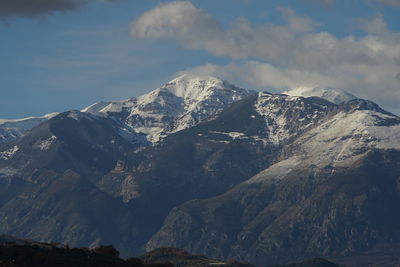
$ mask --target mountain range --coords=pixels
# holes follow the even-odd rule
[[[299,88],[280,94],[247,90],[213,77],[201,78],[184,75],[145,95],[118,102],[99,102],[79,111],[74,110],[42,117],[0,122],[0,233],[23,238],[66,243],[72,246],[97,246],[101,244],[114,244],[125,255],[133,255],[160,247],[176,247],[222,259],[232,258],[261,265],[281,264],[316,257],[325,257],[347,263],[362,262],[355,257],[366,257],[377,267],[376,259],[392,259],[400,249],[400,217],[397,212],[400,202],[400,118],[368,100],[359,99],[345,91],[329,88]]]

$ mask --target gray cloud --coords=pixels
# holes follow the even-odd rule
[[[64,12],[77,10],[81,8],[86,4],[86,0],[0,0],[0,18],[19,17],[36,17],[40,16],[49,15],[55,12]]]
[[[16,17],[25,17],[30,18],[47,16],[52,14],[56,12],[67,12],[74,11],[78,10],[82,8],[87,4],[88,0],[0,0],[0,19],[6,19]],[[117,2],[120,0],[100,0],[106,2]]]
[[[225,78],[237,80],[238,76],[247,83],[257,87],[267,87],[282,90],[300,86],[322,86],[343,88],[352,92],[360,97],[371,99],[385,106],[396,106],[400,101],[399,81],[395,78],[399,71],[397,60],[400,53],[400,33],[389,31],[382,15],[364,22],[363,27],[365,33],[363,37],[348,36],[339,38],[327,32],[318,31],[318,23],[296,14],[293,10],[285,8],[278,8],[286,22],[285,26],[268,24],[256,27],[252,27],[245,19],[240,19],[232,23],[231,27],[227,29],[222,28],[214,18],[188,1],[178,1],[160,5],[145,13],[139,18],[131,23],[131,31],[134,36],[142,38],[165,38],[174,40],[188,49],[197,50],[205,50],[217,56],[226,56],[232,58],[232,63],[222,66],[210,64],[198,67],[187,71],[191,72],[221,76]]]

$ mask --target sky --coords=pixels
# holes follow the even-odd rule
[[[12,119],[82,108],[99,101],[114,101],[141,95],[154,89],[183,73],[201,76],[216,76],[246,88],[272,92],[279,92],[301,86],[313,87],[318,86],[344,89],[361,98],[372,100],[391,112],[400,115],[400,0],[203,0],[181,1],[137,0],[0,0],[0,118]]]

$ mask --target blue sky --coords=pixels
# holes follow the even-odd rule
[[[137,0],[103,1],[91,0],[84,6],[84,0],[56,0],[52,1],[82,3],[73,7],[51,7],[33,11],[28,7],[16,6],[8,10],[4,9],[6,0],[0,0],[0,29],[1,33],[0,68],[0,118],[17,118],[42,115],[51,112],[82,108],[100,100],[119,100],[142,94],[158,87],[179,73],[186,72],[202,75],[215,75],[249,88],[277,92],[299,86],[316,86],[339,87],[364,98],[370,99],[393,112],[400,114],[400,0],[271,0],[209,0],[175,1]]]

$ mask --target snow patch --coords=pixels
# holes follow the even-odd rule
[[[43,141],[39,142],[36,146],[38,148],[43,151],[48,150],[52,145],[53,144],[57,141],[57,137],[55,136],[51,136],[51,137]]]
[[[226,135],[230,137],[230,138],[234,140],[240,138],[248,138],[244,133],[236,132],[224,132],[214,131],[210,131],[210,133]]]
[[[0,153],[0,159],[7,160],[8,160],[14,156],[19,149],[18,145],[13,147],[5,151],[1,152]]]

